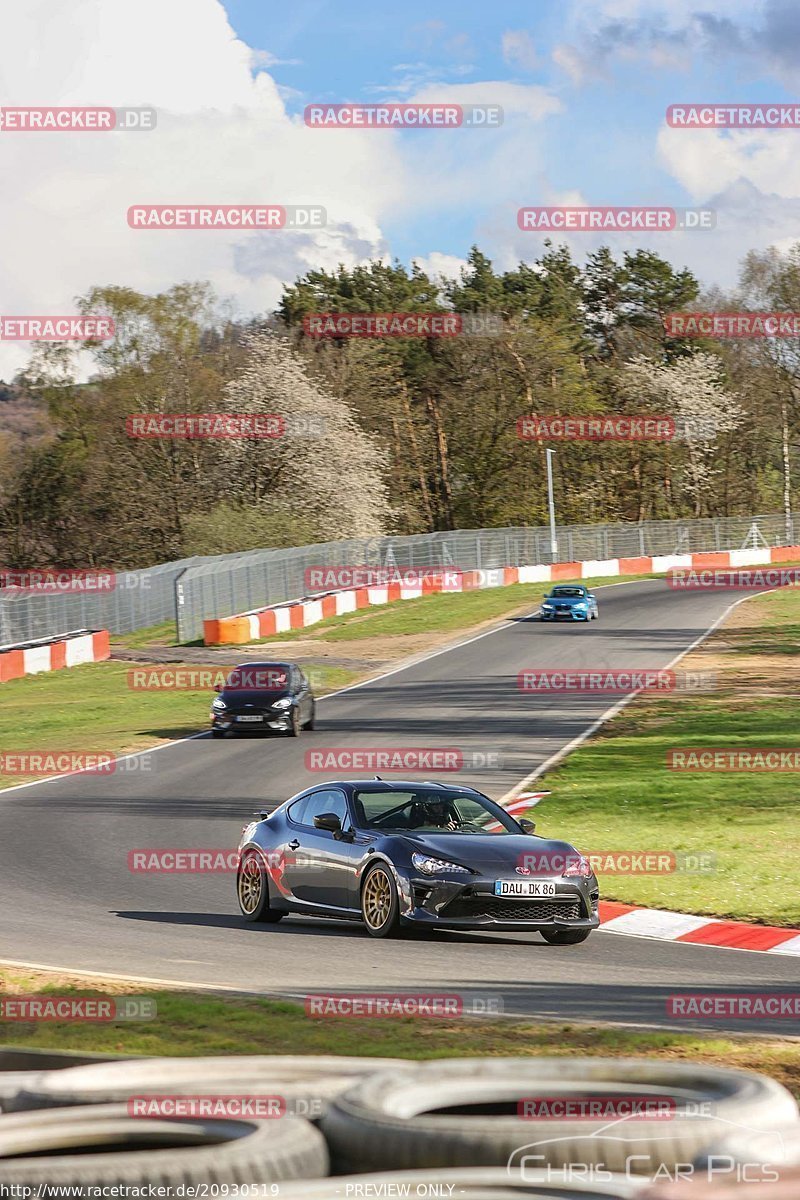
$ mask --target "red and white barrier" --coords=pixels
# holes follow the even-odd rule
[[[782,562],[800,562],[800,546],[635,557],[462,571],[451,568],[433,569],[410,587],[396,581],[379,587],[364,587],[335,591],[325,595],[228,617],[204,621],[204,644],[245,644],[274,634],[307,627],[329,617],[357,611],[362,608],[439,592],[461,592],[513,584],[550,583],[569,580],[637,574],[664,574],[675,569],[707,570],[756,566]]]
[[[92,662],[104,661],[110,657],[110,639],[108,630],[96,631],[83,631],[49,640],[0,648],[0,683],[26,676]]]

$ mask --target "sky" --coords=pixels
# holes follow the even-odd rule
[[[402,5],[323,0],[145,0],[27,0],[0,12],[0,105],[147,105],[158,110],[154,131],[0,133],[0,225],[3,241],[3,315],[74,313],[76,298],[94,285],[119,284],[153,293],[189,279],[208,279],[237,315],[269,312],[284,286],[312,268],[396,258],[439,274],[456,275],[475,242],[503,270],[540,255],[544,235],[517,228],[516,211],[526,205],[657,205],[713,207],[717,216],[714,230],[561,235],[579,261],[603,243],[617,254],[644,246],[694,271],[704,286],[733,287],[745,252],[800,240],[800,130],[680,130],[666,126],[666,108],[680,102],[793,102],[800,84],[800,4],[795,0],[469,0],[408,0]],[[306,104],[376,101],[484,103],[503,106],[504,120],[498,128],[441,130],[313,129],[303,123]],[[168,203],[318,204],[327,210],[327,226],[312,231],[134,230],[126,224],[129,205]],[[29,345],[0,340],[0,378],[7,379],[28,360]]]

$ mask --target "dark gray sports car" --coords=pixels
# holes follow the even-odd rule
[[[387,782],[377,779],[320,783],[300,793],[245,827],[240,843],[237,891],[241,912],[248,921],[270,923],[292,913],[362,920],[371,936],[388,938],[405,926],[473,930],[539,931],[548,942],[561,945],[581,943],[598,924],[598,883],[586,858],[566,842],[536,837],[533,822],[515,820],[503,808],[472,788],[435,783]]]

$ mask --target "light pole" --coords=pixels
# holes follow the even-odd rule
[[[551,449],[546,449],[547,481],[549,514],[550,526],[551,556],[554,562],[558,554],[558,544],[556,534],[553,487],[552,458],[556,452]]]

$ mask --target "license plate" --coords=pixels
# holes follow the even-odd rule
[[[237,722],[260,722],[264,720],[263,716],[259,715],[238,715],[236,718]]]
[[[556,882],[523,880],[500,880],[495,882],[494,889],[494,894],[498,896],[523,897],[547,897],[556,895]]]

